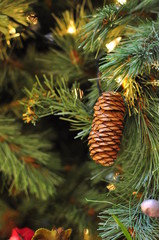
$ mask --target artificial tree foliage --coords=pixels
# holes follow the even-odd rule
[[[1,205],[6,207],[0,213],[2,217],[1,226],[1,236],[7,239],[15,223],[20,227],[26,225],[35,230],[39,228],[46,228],[50,230],[55,226],[57,228],[72,229],[71,239],[95,239],[110,240],[130,238],[139,240],[150,239],[157,240],[159,235],[159,222],[157,218],[152,218],[141,211],[141,203],[146,199],[158,199],[159,172],[158,167],[159,159],[158,136],[159,124],[158,97],[159,41],[158,0],[128,1],[105,1],[100,4],[95,1],[69,1],[61,7],[62,0],[57,4],[47,0],[39,1],[21,1],[16,3],[11,0],[2,0],[0,4],[0,39],[1,45],[0,58],[1,64],[0,89],[1,93],[0,126],[0,150],[1,172],[0,177],[3,184],[1,194]],[[107,91],[112,91],[120,93],[124,101],[125,106],[124,127],[119,153],[113,164],[107,168],[93,162],[88,151],[88,137],[92,127],[95,103],[101,94]],[[47,22],[47,33],[45,27],[45,19],[40,17],[41,8],[46,14],[46,18],[53,20]],[[34,19],[28,22],[28,16]],[[6,222],[12,222],[8,228]]]

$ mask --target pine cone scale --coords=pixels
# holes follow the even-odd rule
[[[108,166],[112,165],[117,157],[118,152],[120,149],[120,144],[123,128],[123,124],[125,109],[125,107],[123,99],[120,93],[111,92],[107,92],[102,94],[98,99],[94,107],[94,118],[92,124],[92,128],[88,138],[88,143],[89,147],[90,155],[94,161],[103,165],[104,166]]]

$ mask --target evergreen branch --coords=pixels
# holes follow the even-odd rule
[[[83,239],[83,231],[88,228],[90,233],[93,233],[94,240],[97,240],[96,234],[97,222],[97,214],[99,210],[103,205],[99,206],[96,202],[96,204],[88,203],[85,199],[86,196],[92,197],[94,195],[95,198],[100,196],[100,189],[90,188],[90,183],[88,177],[87,163],[85,163],[80,166],[74,165],[69,166],[69,168],[65,169],[65,176],[67,180],[63,182],[63,183],[58,190],[58,193],[55,198],[47,201],[41,201],[38,199],[24,199],[18,206],[18,212],[22,216],[23,222],[26,221],[32,226],[33,224],[36,225],[36,229],[42,226],[43,223],[46,222],[45,226],[51,229],[52,224],[56,223],[57,226],[63,222],[63,227],[71,226],[74,229],[75,237],[80,236],[79,239]],[[1,207],[1,201],[0,204]]]
[[[136,214],[136,208],[137,208],[136,204],[132,203],[130,204],[123,201],[121,204],[115,205],[113,207],[109,207],[100,214],[100,218],[103,222],[99,224],[100,237],[101,236],[103,240],[113,240],[123,238],[123,234],[118,226],[114,221],[114,220],[111,215],[115,215],[118,216],[133,238],[133,239],[140,240],[144,240],[145,238],[153,240],[157,240],[159,232],[158,224],[158,220],[148,218],[150,217],[143,215],[139,209],[138,217]]]
[[[125,227],[118,218],[114,215],[112,216],[119,226],[123,232],[123,233],[127,239],[128,240],[132,240],[132,239],[129,233]]]
[[[158,0],[152,0],[154,1],[150,0],[144,0],[136,6],[134,10],[135,11],[140,11],[144,12],[143,11],[159,13],[159,11]]]
[[[81,47],[85,47],[83,48],[87,51],[93,51],[97,50],[97,53],[103,45],[106,44],[106,39],[108,34],[111,35],[110,31],[112,30],[110,29],[116,29],[116,31],[113,31],[114,33],[112,37],[115,38],[115,36],[119,36],[119,25],[117,29],[117,23],[115,22],[119,20],[118,18],[119,10],[116,6],[110,5],[106,5],[105,7],[98,9],[96,15],[92,16],[90,22],[85,25],[81,30],[82,30],[81,37],[82,35],[82,42],[80,46]],[[120,26],[120,30],[124,27]],[[109,38],[108,42],[111,39]]]
[[[34,125],[38,119],[46,116],[54,114],[59,116],[63,119],[69,121],[73,130],[82,131],[77,134],[78,137],[83,137],[89,133],[91,125],[92,117],[89,112],[89,110],[85,103],[81,101],[83,94],[82,90],[79,88],[79,84],[74,83],[71,89],[68,88],[63,78],[59,79],[58,78],[55,84],[53,79],[49,80],[44,76],[45,79],[43,88],[37,77],[38,84],[34,85],[32,92],[26,90],[26,93],[29,98],[28,101],[22,102],[26,107],[26,112],[23,116],[23,119],[27,122],[32,122]]]
[[[61,38],[55,38],[54,40],[60,48],[60,50],[52,49],[51,50],[47,55],[39,56],[36,60],[42,65],[47,63],[47,64],[46,68],[42,71],[46,74],[49,73],[55,75],[61,76],[61,75],[65,76],[69,76],[69,81],[72,82],[76,79],[81,81],[81,80],[85,81],[94,74],[95,65],[93,61],[93,56],[89,54],[84,55],[80,48],[78,50],[78,45],[75,41],[75,39],[68,35]]]
[[[127,180],[122,183],[127,185],[128,189],[133,192],[137,190],[143,192],[143,189],[145,189],[144,192],[148,198],[148,194],[152,194],[154,198],[157,194],[158,190],[157,190],[159,182],[158,179],[158,170],[157,172],[158,166],[158,143],[159,139],[158,132],[159,125],[157,108],[158,104],[158,99],[152,98],[154,99],[149,99],[148,103],[140,109],[138,115],[133,119],[128,119],[125,128],[121,150],[122,148],[120,155],[118,159],[118,164],[124,165]],[[136,165],[135,170],[131,165]],[[154,175],[150,174],[154,171]],[[119,186],[120,191],[122,191]],[[126,160],[129,159],[129,161]]]
[[[116,215],[131,233],[135,239],[145,240],[145,238],[150,239],[157,240],[157,235],[159,230],[158,225],[158,219],[149,219],[149,217],[142,214],[140,208],[141,202],[145,199],[157,199],[159,194],[158,188],[159,184],[158,158],[159,150],[158,145],[159,137],[158,133],[159,125],[158,103],[158,98],[155,98],[155,94],[154,92],[147,96],[147,100],[140,108],[138,115],[127,118],[123,135],[120,153],[115,164],[112,168],[112,171],[119,173],[119,179],[113,183],[115,187],[113,191],[109,192],[107,198],[107,202],[113,203],[113,206],[108,204],[106,209],[100,214],[101,222],[99,225],[99,229],[101,232],[102,239],[117,239],[123,236],[120,229],[114,226],[111,216]],[[121,171],[118,170],[118,166],[121,166]]]
[[[17,194],[24,191],[27,195],[30,193],[34,195],[38,198],[45,199],[55,194],[56,190],[56,186],[61,182],[61,178],[56,173],[59,168],[59,160],[57,155],[49,152],[51,148],[50,142],[46,141],[40,141],[45,138],[44,134],[39,135],[39,134],[26,135],[22,135],[21,130],[19,124],[17,124],[11,119],[7,119],[1,116],[0,123],[0,156],[1,165],[0,169],[3,175],[4,179],[8,179],[7,184],[10,194]],[[48,167],[52,165],[51,161],[54,157],[53,171]]]
[[[132,107],[137,113],[136,104],[138,99],[142,97],[148,86],[153,85],[153,80],[156,73],[157,68],[154,69],[155,64],[158,63],[159,59],[158,51],[159,47],[159,37],[158,33],[159,25],[158,23],[154,23],[148,22],[147,24],[143,24],[136,28],[130,28],[134,32],[133,36],[128,35],[128,39],[115,49],[113,53],[108,54],[107,56],[102,59],[100,69],[102,73],[103,81],[114,81],[118,82],[118,87],[122,86],[124,95],[130,111]]]
[[[81,34],[82,38],[82,42],[80,46],[84,48],[86,52],[91,51],[97,51],[96,57],[101,48],[105,49],[105,45],[113,40],[118,37],[124,37],[129,32],[127,26],[130,25],[134,26],[135,25],[139,25],[142,19],[153,19],[153,15],[149,14],[151,10],[155,8],[157,0],[149,1],[146,0],[141,3],[143,4],[138,4],[138,1],[129,1],[122,6],[111,5],[107,5],[102,8],[98,9],[96,14],[90,17],[90,21],[82,28],[82,32]],[[143,11],[143,7],[145,7],[145,12]]]
[[[158,52],[159,44],[159,37],[158,33],[159,27],[159,23],[148,22],[147,24],[141,24],[138,28],[132,27],[128,28],[135,33],[132,35],[128,34],[128,40],[126,40],[119,46],[115,49],[113,53],[108,54],[105,58],[103,58],[101,63],[100,70],[103,74],[104,77],[106,77],[113,74],[113,77],[116,78],[120,76],[126,77],[127,76],[133,78],[139,75],[143,75],[145,72],[149,73],[152,65],[159,60]]]
[[[53,15],[57,23],[57,27],[53,31],[53,38],[56,45],[54,49],[53,47],[47,55],[42,55],[37,58],[37,61],[46,65],[47,62],[47,68],[42,72],[46,73],[50,73],[54,75],[59,75],[68,76],[70,81],[74,81],[74,79],[78,80],[82,80],[84,81],[94,74],[95,65],[94,62],[94,58],[92,54],[88,53],[84,53],[83,49],[79,49],[79,43],[77,40],[81,26],[83,26],[85,22],[84,14],[84,8],[82,5],[81,9],[78,8],[76,21],[74,20],[73,13],[68,11],[64,12],[61,19]]]
[[[29,7],[30,4],[34,2],[33,0],[25,1],[27,0],[21,0],[23,1],[17,0],[16,2],[12,0],[5,0],[0,2],[0,32],[4,34],[5,36],[9,38],[9,24],[11,28],[12,27],[16,27],[18,25],[14,23],[13,23],[11,19],[16,19],[14,20],[22,24],[27,25],[27,22],[25,12],[28,11]]]
[[[81,237],[84,229],[88,228],[92,233],[97,226],[97,215],[98,211],[102,209],[103,205],[99,206],[98,204],[90,203],[86,202],[85,198],[93,196],[99,198],[99,189],[97,190],[94,188],[90,188],[88,177],[87,163],[78,166],[71,166],[71,169],[67,173],[66,177],[69,181],[70,184],[68,186],[68,182],[64,182],[64,183],[59,190],[59,194],[55,200],[49,205],[47,210],[49,215],[49,221],[52,222],[56,221],[56,225],[57,224],[64,220],[64,226],[66,227],[70,225],[74,227]],[[50,206],[54,214],[50,214]],[[63,212],[60,210],[63,209]],[[80,167],[80,172],[79,170]]]
[[[10,40],[11,39],[15,39],[20,36],[20,33],[16,31],[17,28],[22,25],[26,28],[28,24],[27,21],[26,16],[26,12],[29,10],[30,6],[31,3],[35,2],[34,0],[30,0],[28,1],[24,0],[20,1],[21,0],[16,1],[16,2],[12,0],[4,0],[0,2],[0,43],[2,47],[1,46],[0,55],[0,59],[5,60],[9,54],[7,50],[10,48],[13,50],[14,43],[11,47]]]
[[[11,56],[5,56],[3,60],[0,60],[0,90],[3,90],[3,88],[9,88],[8,91],[9,95],[10,95],[16,100],[24,97],[23,91],[18,90],[23,88],[25,84],[25,87],[30,89],[34,83],[35,81],[35,75],[37,74],[41,74],[42,70],[48,71],[48,66],[47,62],[39,62],[34,59],[39,58],[39,56],[43,57],[44,55],[45,54],[38,53],[36,49],[35,50],[35,45],[30,45],[27,49],[24,56],[20,58],[11,53],[7,54]],[[5,109],[5,105],[4,108],[0,110],[0,112]]]

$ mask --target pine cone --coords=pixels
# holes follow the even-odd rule
[[[118,151],[120,150],[120,140],[122,135],[124,115],[125,111],[125,108],[123,99],[120,93],[112,92],[104,92],[98,99],[94,107],[94,118],[92,124],[92,128],[90,134],[88,138],[89,142],[88,143],[89,147],[90,155],[94,161],[103,165],[104,166],[109,166],[113,164],[115,159],[117,158]]]

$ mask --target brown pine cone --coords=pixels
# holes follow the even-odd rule
[[[88,138],[89,142],[88,142],[90,154],[93,160],[103,165],[104,166],[109,166],[113,164],[115,159],[117,158],[117,154],[120,149],[120,142],[122,134],[123,128],[123,123],[125,111],[125,108],[124,101],[120,93],[114,92],[104,92],[98,99],[94,107],[94,118],[92,124],[92,128]]]

